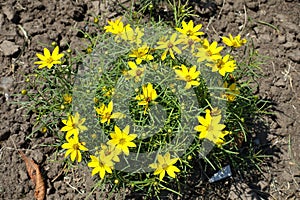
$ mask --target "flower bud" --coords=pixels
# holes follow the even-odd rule
[[[27,90],[23,89],[21,92],[22,95],[26,95],[27,94]]]

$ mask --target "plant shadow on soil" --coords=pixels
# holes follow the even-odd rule
[[[31,42],[26,49],[22,49],[22,56],[14,61],[16,54],[6,56],[1,54],[2,65],[1,70],[1,75],[6,76],[16,75],[16,83],[9,92],[19,93],[23,87],[22,84],[17,84],[22,78],[20,74],[30,73],[33,58],[36,52],[40,51],[45,44],[49,45],[53,40],[59,43],[62,49],[67,49],[69,45],[61,40],[69,38],[72,47],[79,46],[78,41],[84,35],[80,32],[74,35],[67,31],[75,21],[71,21],[79,11],[83,14],[76,23],[80,24],[77,28],[85,28],[85,22],[81,21],[87,10],[78,9],[79,5],[74,5],[70,0],[55,6],[51,1],[48,5],[37,1],[28,3],[12,1],[7,1],[7,5],[11,4],[11,8],[0,3],[7,8],[5,13],[13,15],[13,19],[9,20],[6,14],[0,13],[0,20],[3,30],[0,40],[8,40],[20,45],[24,38],[18,29],[17,25],[23,26],[27,32]],[[50,145],[56,142],[51,135],[38,135],[31,141],[25,140],[26,134],[31,133],[31,125],[34,121],[34,116],[30,116],[25,120],[20,116],[26,116],[24,109],[20,109],[15,105],[6,104],[5,96],[0,93],[2,126],[1,133],[0,153],[2,173],[5,178],[4,185],[0,184],[0,194],[1,198],[19,199],[26,196],[28,200],[32,198],[34,189],[24,171],[25,167],[15,150],[11,152],[13,140],[18,148],[23,148],[39,163],[47,185],[47,199],[59,199],[62,195],[67,199],[73,199],[80,196],[73,188],[69,188],[64,181],[68,174],[60,176],[54,181],[54,179],[63,168],[63,163],[46,163],[45,160],[51,159],[55,151]],[[241,195],[248,193],[251,199],[266,199],[270,196],[269,192],[270,183],[265,187],[259,184],[261,180],[271,181],[267,178],[248,160],[249,169],[233,171],[233,176],[229,178],[213,183],[208,183],[208,179],[216,172],[211,170],[204,173],[203,162],[199,159],[192,160],[196,166],[190,176],[185,178],[189,179],[188,185],[183,185],[180,199],[239,199]],[[277,25],[283,23],[283,32],[278,37],[263,27],[257,25],[252,29],[256,32],[256,37],[262,36],[266,39],[275,37],[267,42],[261,43],[261,47],[271,49],[277,57],[274,62],[286,62],[288,58],[288,52],[297,61],[297,56],[292,45],[299,36],[291,30],[297,30],[290,23],[299,21],[294,19],[300,15],[295,14],[296,2],[290,1],[261,1],[262,8],[257,6],[258,2],[246,0],[254,5],[247,4],[247,8],[255,7],[255,13],[264,18],[270,23]],[[276,164],[283,150],[279,148],[280,144],[271,144],[267,137],[270,133],[270,129],[263,121],[258,120],[250,123],[248,127],[254,129],[253,136],[249,138],[248,144],[253,146],[257,153],[261,149],[263,154],[272,156],[264,160],[263,165],[277,169],[282,166]],[[197,7],[203,8],[214,1],[197,1],[199,5],[193,5],[202,19],[208,22],[213,15],[219,20],[217,31],[225,32],[233,27],[229,20],[243,9],[241,5],[233,11],[228,7],[233,7],[234,2],[228,0],[222,14],[226,17],[216,17],[219,9],[211,12],[207,9],[197,10]],[[279,111],[287,116],[285,108],[282,104],[295,104],[296,99],[292,102],[278,99],[269,101],[273,107],[273,111],[277,111],[275,102],[279,102],[283,111]],[[286,185],[286,181],[290,182],[293,177],[288,180],[283,178],[284,169],[274,172],[283,174],[277,175],[279,186]],[[160,199],[177,199],[176,195],[162,190]],[[173,16],[171,11],[165,11],[162,7],[159,14],[168,20]],[[281,72],[282,66],[277,63],[276,70],[279,75],[270,74],[270,79],[282,77]],[[127,199],[143,199],[143,194],[135,193],[127,195]],[[279,134],[283,128],[271,132],[277,138],[286,138],[286,133]],[[266,82],[265,87],[277,88],[276,94],[280,94],[282,88]],[[281,193],[280,187],[278,197],[288,198],[285,192]],[[248,150],[247,146],[241,149],[241,154],[247,154]],[[279,43],[283,47],[277,49],[283,53],[276,54],[276,49]],[[288,8],[291,12],[284,12],[285,5],[293,6]],[[297,123],[293,123],[293,129],[286,129],[295,132]],[[298,79],[295,75],[293,84],[297,85]],[[277,117],[272,114],[271,119],[276,122]],[[15,70],[10,68],[13,62],[16,66]],[[6,11],[20,9],[16,12],[10,13]],[[227,198],[233,190],[236,194]],[[83,186],[89,188],[88,180]],[[284,40],[277,44],[280,36]],[[286,24],[284,16],[290,19]],[[262,92],[269,91],[269,88],[264,88]],[[217,5],[218,9],[222,7],[222,3]],[[164,2],[159,0],[151,0],[158,2]],[[72,14],[66,16],[67,11]],[[276,173],[269,176],[276,177]],[[115,8],[108,11],[114,12]],[[258,7],[261,12],[257,12]],[[267,14],[263,14],[264,9]],[[278,18],[273,17],[278,14]],[[39,43],[43,41],[43,46]],[[85,169],[85,173],[90,171]],[[13,6],[14,2],[18,5]],[[249,11],[248,16],[252,15]]]
[[[253,128],[253,136],[247,137],[247,142],[241,143],[241,147],[239,152],[239,156],[246,160],[240,164],[239,168],[231,168],[232,176],[226,178],[212,183],[208,181],[219,169],[215,170],[211,169],[204,169],[205,165],[204,161],[199,157],[192,160],[191,164],[194,168],[188,171],[190,175],[184,178],[186,180],[179,180],[180,183],[170,188],[176,191],[179,189],[181,196],[177,195],[166,190],[163,190],[158,197],[153,197],[153,199],[209,199],[230,199],[243,196],[247,192],[247,197],[254,199],[268,199],[271,195],[267,192],[270,188],[262,188],[260,181],[265,179],[263,174],[252,161],[248,158],[250,149],[252,154],[258,153],[262,156],[266,156],[266,158],[262,158],[262,163],[258,163],[258,165],[263,164],[268,166],[272,166],[274,156],[279,157],[280,152],[280,148],[275,146],[271,146],[267,139],[268,134],[270,134],[270,128],[260,119],[248,123],[248,127]],[[144,199],[145,193],[134,193],[126,196],[126,199]],[[230,193],[234,191],[234,195]]]

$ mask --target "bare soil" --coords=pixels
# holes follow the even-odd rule
[[[57,139],[47,134],[36,134],[29,140],[25,138],[32,132],[33,124],[35,120],[34,116],[27,115],[27,110],[18,103],[27,98],[19,95],[24,85],[24,75],[32,72],[36,52],[41,52],[43,48],[55,41],[64,51],[68,48],[82,50],[87,47],[83,40],[83,34],[78,30],[94,31],[86,22],[92,22],[94,16],[101,14],[100,25],[105,23],[107,19],[122,13],[122,8],[116,0],[110,2],[81,0],[77,1],[32,1],[0,0],[0,101],[1,105],[0,114],[0,199],[34,199],[34,187],[26,171],[25,166],[17,150],[23,150],[28,157],[32,157],[41,168],[47,186],[46,199],[85,199],[87,192],[91,191],[94,183],[90,173],[90,169],[81,166],[79,171],[76,166],[65,174],[63,154],[57,154],[56,148],[51,146]],[[246,0],[242,1],[226,0],[216,0],[214,1],[190,1],[196,13],[201,16],[195,20],[203,24],[203,30],[209,34],[214,40],[220,41],[220,36],[230,33],[235,35],[240,32],[252,40],[256,50],[267,58],[261,65],[263,77],[259,78],[256,93],[260,98],[271,101],[273,114],[265,118],[266,131],[259,126],[256,137],[259,145],[268,147],[272,152],[268,153],[273,156],[265,160],[262,166],[263,176],[255,181],[251,182],[233,177],[232,180],[213,184],[218,191],[202,192],[205,188],[195,188],[199,192],[191,196],[195,199],[300,199],[300,128],[300,94],[300,3],[296,0]],[[107,199],[111,187],[106,187],[107,193],[103,197],[101,192],[96,191],[89,199]],[[129,191],[115,191],[114,199],[129,199]],[[131,2],[125,2],[124,7],[129,6]]]

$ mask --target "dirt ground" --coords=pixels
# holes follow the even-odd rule
[[[26,171],[25,165],[17,150],[23,150],[27,156],[31,157],[40,165],[47,186],[46,199],[85,199],[87,192],[92,191],[93,181],[90,175],[90,170],[86,168],[78,170],[74,169],[63,175],[63,155],[57,153],[54,147],[49,146],[55,142],[55,138],[48,135],[37,134],[32,140],[25,139],[31,132],[35,117],[26,115],[26,108],[15,102],[20,102],[25,97],[15,96],[24,88],[24,74],[30,73],[34,67],[35,54],[54,41],[65,51],[68,47],[79,50],[87,47],[82,41],[83,35],[77,30],[87,30],[88,26],[87,21],[92,21],[93,16],[101,14],[100,24],[104,24],[106,19],[113,17],[122,9],[118,4],[117,0],[109,1],[92,1],[87,0],[71,1],[35,1],[0,0],[0,100],[1,104],[0,127],[0,199],[33,199],[34,187]],[[211,35],[213,39],[220,41],[220,36],[242,32],[242,35],[252,39],[258,52],[267,57],[261,67],[264,76],[258,80],[259,86],[256,93],[262,99],[269,100],[272,104],[272,115],[268,115],[265,119],[268,135],[264,138],[260,134],[256,134],[258,144],[273,147],[272,157],[265,160],[262,166],[263,172],[263,178],[255,182],[250,183],[245,180],[235,179],[230,181],[229,190],[224,190],[213,199],[300,199],[300,119],[300,44],[300,3],[296,0],[216,0],[214,1],[190,1],[196,13],[201,16],[196,20],[203,24],[203,30]],[[107,196],[102,196],[96,191],[89,199],[107,199]],[[113,199],[124,199],[125,192],[117,192]],[[212,199],[204,195],[197,199]],[[124,6],[131,4],[125,1]],[[219,183],[221,188],[223,183]]]

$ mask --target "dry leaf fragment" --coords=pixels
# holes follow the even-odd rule
[[[45,186],[42,175],[39,169],[39,167],[33,160],[28,158],[22,151],[19,151],[21,157],[25,163],[27,171],[31,179],[35,185],[35,191],[34,195],[37,200],[44,200],[45,196]]]

